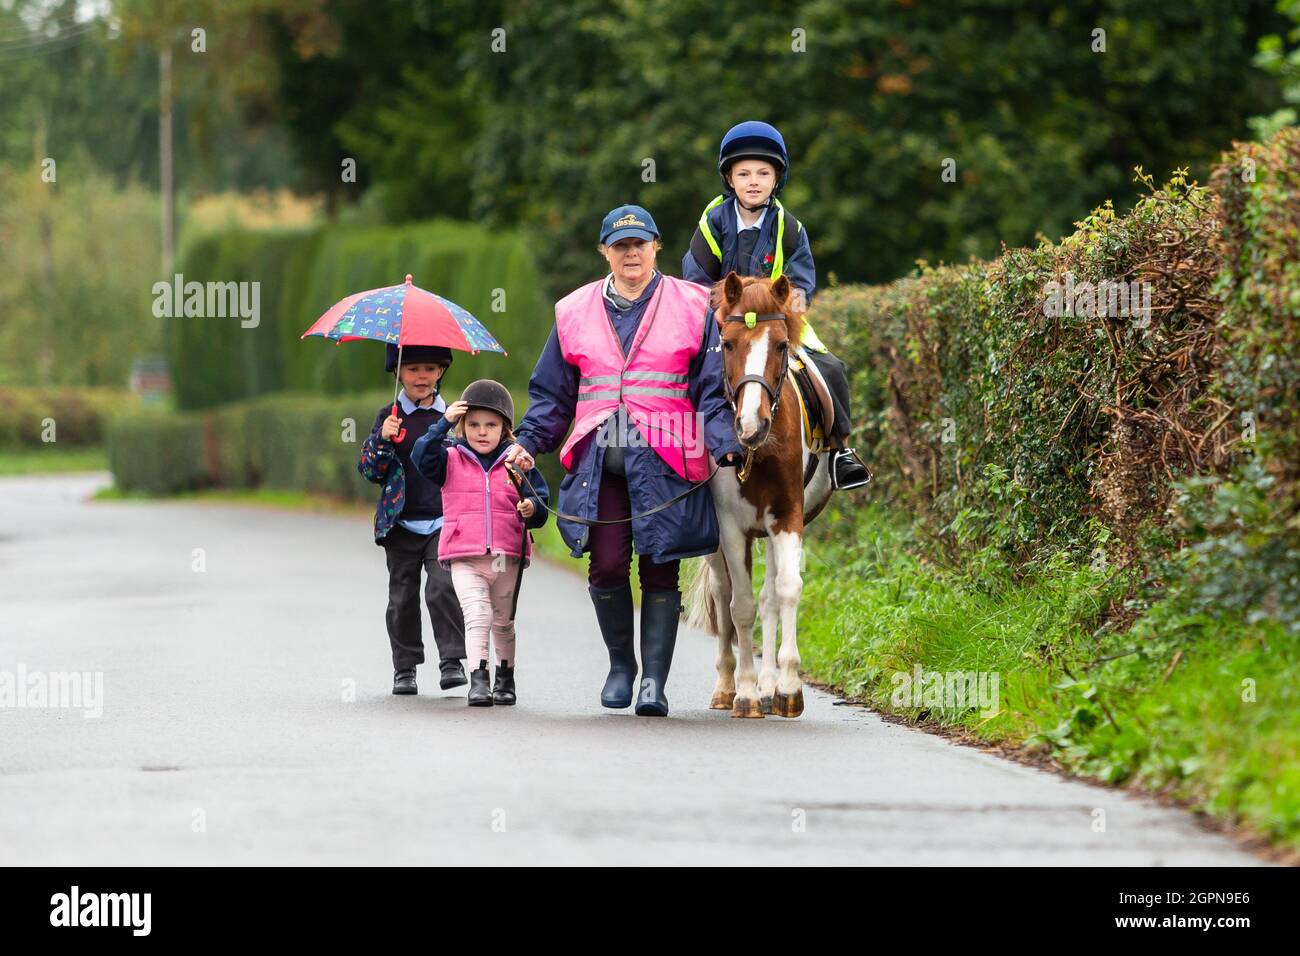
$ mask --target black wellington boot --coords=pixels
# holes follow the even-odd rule
[[[589,588],[599,625],[609,654],[610,670],[601,693],[601,705],[607,708],[625,708],[631,705],[637,669],[634,645],[634,621],[632,595],[630,583],[613,589]]]
[[[493,706],[493,696],[490,684],[490,676],[486,660],[481,660],[478,667],[470,673],[470,687],[467,697],[468,706]]]
[[[833,451],[831,460],[832,486],[834,490],[846,490],[867,485],[872,479],[872,474],[853,448],[846,448]]]
[[[514,668],[506,661],[500,661],[496,667],[495,682],[492,694],[494,705],[515,705],[516,699]]]
[[[665,688],[674,651],[681,609],[681,591],[643,591],[641,611],[641,648],[643,672],[635,712],[638,716],[668,716],[668,705]]]

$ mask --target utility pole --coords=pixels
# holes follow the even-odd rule
[[[168,37],[159,53],[160,83],[160,120],[159,133],[161,193],[162,207],[161,239],[162,273],[165,279],[170,280],[173,275],[175,251],[175,205],[173,155],[173,98],[171,41]]]

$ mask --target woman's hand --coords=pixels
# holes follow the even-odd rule
[[[402,426],[402,420],[396,415],[390,414],[384,421],[382,425],[380,434],[382,438],[390,441],[395,438]]]
[[[447,407],[444,413],[445,418],[454,424],[468,411],[468,403],[462,400],[457,400]]]
[[[521,516],[525,519],[531,518],[536,510],[531,498],[526,498],[519,501],[517,505],[517,509]]]
[[[532,469],[535,464],[533,457],[520,445],[516,443],[509,448],[504,463],[508,465],[513,465],[522,471],[527,471]]]

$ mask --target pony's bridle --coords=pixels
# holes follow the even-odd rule
[[[725,397],[734,412],[736,412],[736,397],[743,385],[752,382],[761,385],[769,396],[771,413],[774,418],[778,408],[789,368],[789,354],[787,350],[774,387],[763,375],[744,375],[734,385],[724,374],[723,381]],[[787,316],[783,313],[764,313],[747,312],[725,316],[725,322],[743,322],[748,328],[753,329],[758,321],[787,321]],[[750,471],[755,450],[751,448],[747,452],[744,464],[737,471],[737,478],[742,484],[746,479]]]

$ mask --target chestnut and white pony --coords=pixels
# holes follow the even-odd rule
[[[731,710],[733,717],[760,718],[766,713],[795,718],[804,711],[797,634],[797,612],[802,590],[802,541],[805,526],[823,509],[831,494],[828,453],[811,451],[794,382],[788,376],[788,359],[800,340],[803,316],[793,311],[789,279],[741,278],[733,271],[714,288],[724,368],[724,389],[733,408],[737,438],[746,451],[744,466],[718,469],[710,483],[720,527],[720,549],[702,560],[687,592],[691,624],[718,637],[717,680],[709,707]],[[767,537],[766,573],[757,607],[753,596],[751,544],[758,537]],[[753,632],[757,609],[762,619],[762,672],[755,674]],[[817,459],[806,489],[803,478],[811,456]],[[781,643],[777,654],[778,619]]]

